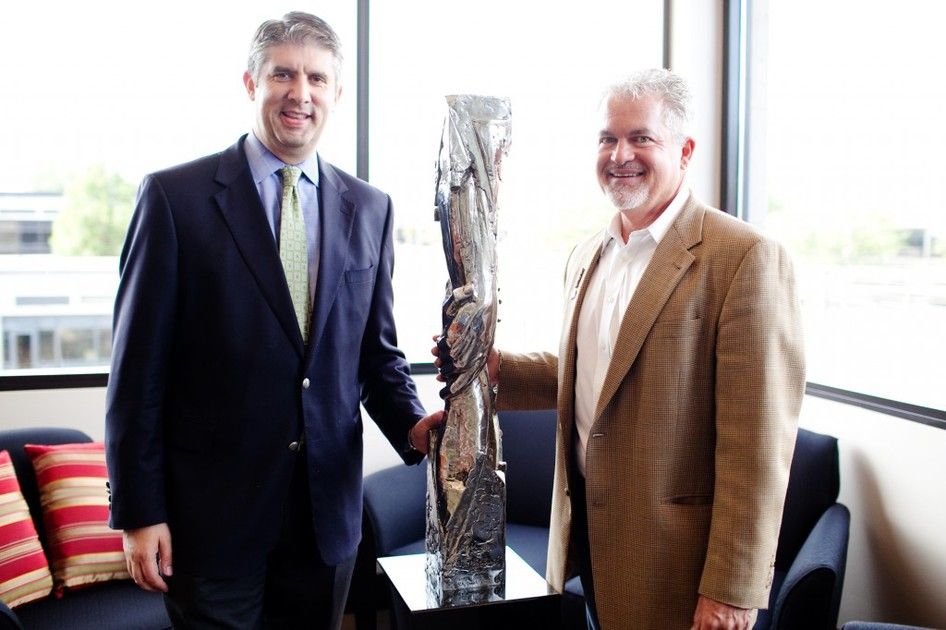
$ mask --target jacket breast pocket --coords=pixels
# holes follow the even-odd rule
[[[335,310],[349,335],[346,335],[353,341],[360,340],[360,334],[369,315],[377,271],[373,266],[363,269],[354,269],[346,270],[344,274],[344,281],[337,296],[335,304]]]
[[[677,505],[711,505],[714,498],[712,494],[700,493],[685,493],[671,496],[664,500],[664,504]]]
[[[654,323],[651,332],[651,336],[666,339],[674,339],[692,337],[700,334],[702,326],[702,319],[697,318],[693,319],[665,320],[659,320]]]
[[[348,286],[371,284],[375,280],[376,272],[373,266],[363,269],[353,269],[345,271],[345,282]]]

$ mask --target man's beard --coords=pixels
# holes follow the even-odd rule
[[[605,187],[605,193],[615,207],[619,210],[632,210],[643,206],[647,201],[651,194],[650,186],[645,184],[629,190],[621,186],[617,186],[609,185]]]

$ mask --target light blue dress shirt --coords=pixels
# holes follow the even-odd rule
[[[306,230],[308,255],[309,296],[310,304],[314,303],[319,261],[319,198],[318,191],[319,181],[318,156],[316,152],[300,164],[287,165],[266,148],[252,131],[247,136],[244,147],[250,169],[264,208],[270,228],[278,249],[278,237],[281,214],[282,182],[279,170],[285,166],[295,166],[301,168],[302,174],[297,187]]]

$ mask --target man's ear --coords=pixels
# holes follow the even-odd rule
[[[695,142],[691,137],[687,137],[682,144],[681,149],[681,163],[680,161],[681,170],[686,170],[689,162],[692,157],[695,146]]]
[[[243,81],[250,99],[250,100],[254,100],[255,94],[255,83],[249,71],[245,71],[243,77]]]
[[[336,88],[335,100],[335,104],[336,106],[339,102],[341,98],[343,90],[341,84],[339,83]]]

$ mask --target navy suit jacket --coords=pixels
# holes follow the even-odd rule
[[[243,139],[221,153],[145,177],[120,261],[121,276],[114,314],[114,346],[107,398],[106,439],[111,492],[111,526],[125,530],[167,521],[171,532],[174,568],[208,577],[239,575],[260,564],[278,536],[297,453],[288,447],[304,433],[316,540],[325,563],[335,564],[354,555],[361,533],[362,489],[362,433],[361,402],[408,464],[421,458],[407,444],[408,429],[423,415],[404,355],[397,348],[392,309],[392,210],[389,196],[320,160],[320,263],[308,347],[304,346],[276,246],[243,150]]]

